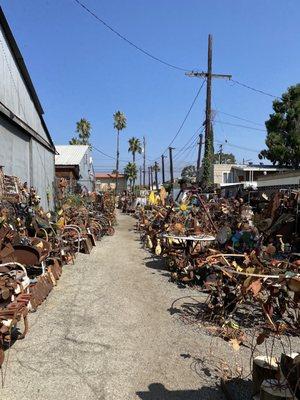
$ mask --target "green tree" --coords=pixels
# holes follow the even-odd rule
[[[219,154],[221,153],[215,153],[213,157],[213,161],[214,163],[231,164],[235,164],[236,162],[236,161],[235,157],[233,153],[225,153]]]
[[[130,182],[130,188],[133,189],[133,182],[136,180],[137,176],[137,169],[136,164],[132,162],[128,162],[124,169],[124,173],[126,177]]]
[[[185,179],[189,179],[196,178],[197,174],[197,171],[195,166],[193,165],[188,165],[183,168],[181,172],[181,177]]]
[[[141,154],[142,152],[142,148],[140,140],[137,138],[133,137],[128,141],[129,145],[128,152],[131,152],[133,157],[133,163],[135,163],[135,157],[136,153]]]
[[[91,125],[89,121],[84,118],[81,118],[76,124],[76,133],[78,133],[78,137],[73,137],[69,142],[69,144],[74,145],[90,145],[89,139],[91,134]]]
[[[118,184],[119,166],[119,137],[120,131],[121,131],[126,128],[127,124],[127,120],[125,115],[123,112],[119,111],[118,111],[113,114],[114,128],[115,129],[117,130],[117,149],[116,168],[116,193],[118,189]]]
[[[273,107],[274,113],[270,114],[270,118],[265,123],[267,131],[266,143],[267,149],[262,150],[259,155],[260,159],[265,158],[271,161],[274,165],[278,165],[282,167],[291,167],[298,169],[300,165],[300,84],[289,87],[287,91],[282,95],[281,99],[276,99],[273,103]]]

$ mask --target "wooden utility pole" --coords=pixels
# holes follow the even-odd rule
[[[159,166],[158,168],[158,164],[155,160],[154,170],[155,176],[155,182],[156,190],[158,190],[158,172]]]
[[[219,149],[219,164],[222,164],[222,160],[223,150],[223,146],[224,145],[220,144]]]
[[[164,185],[165,181],[165,168],[164,159],[167,157],[164,155],[161,156],[162,168],[162,182]]]
[[[212,78],[220,78],[231,79],[232,75],[224,74],[216,74],[212,73],[212,44],[213,40],[211,34],[209,34],[208,39],[208,61],[207,72],[192,72],[186,73],[187,76],[194,77],[198,77],[205,78],[207,83],[206,100],[206,109],[205,132],[205,146],[203,164],[204,167],[202,179],[202,185],[205,186],[210,183],[211,178],[210,174],[211,166],[213,162],[213,153],[214,155],[213,146],[212,117],[211,103],[212,95]]]
[[[151,168],[149,165],[148,170],[148,181],[149,191],[151,188],[151,173],[150,168]]]
[[[151,190],[153,190],[153,166],[151,166],[150,169],[151,184]]]
[[[142,186],[142,168],[140,165],[139,170],[139,176],[140,190]]]
[[[145,136],[143,136],[143,185],[145,188],[146,184],[146,143]]]
[[[172,152],[174,148],[173,147],[169,147],[169,151],[170,167],[170,176],[171,188],[173,189],[174,180],[173,167],[173,157]]]

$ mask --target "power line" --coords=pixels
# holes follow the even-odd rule
[[[231,114],[221,111],[217,109],[215,111],[218,113],[223,114],[227,116],[229,116],[240,120],[243,121],[254,124],[255,125],[260,126],[264,126],[260,123],[259,123],[246,119],[242,117],[237,116],[233,114]]]
[[[157,57],[146,50],[137,45],[112,27],[101,18],[92,11],[84,4],[80,1],[78,0],[74,0],[77,4],[83,8],[83,9],[116,35],[123,40],[128,44],[133,47],[140,52],[154,60],[171,68],[182,71],[186,72],[189,71],[188,69],[172,64]]]
[[[253,91],[276,99],[281,99],[281,97],[280,96],[276,96],[272,94],[266,92],[262,90],[254,88],[246,84],[240,82],[231,78],[230,81],[231,81],[236,84]]]
[[[107,154],[101,150],[97,148],[93,145],[91,145],[92,148],[101,154],[111,159],[117,160],[116,159],[116,157],[112,156]],[[120,159],[119,161],[124,162],[129,162],[129,160],[124,160]]]
[[[236,148],[242,150],[248,151],[256,153],[256,154],[260,152],[260,150],[255,149],[242,146],[236,145],[231,143],[226,140],[223,142],[221,142],[217,140],[215,140],[216,143],[226,145],[230,147]]]
[[[163,150],[162,154],[166,154],[165,153],[168,149],[174,142],[178,136],[182,129],[189,115],[192,110],[199,95],[204,85],[205,81],[205,79],[204,79],[192,102],[191,106],[190,106],[188,111],[185,116],[179,128],[171,141],[164,151]],[[156,159],[157,160],[159,157],[156,158]]]
[[[215,120],[214,122],[216,123],[228,125],[236,127],[240,127],[243,128],[257,131],[266,132],[266,130],[264,129],[257,128],[249,126],[242,125],[238,124],[230,123],[228,122]]]

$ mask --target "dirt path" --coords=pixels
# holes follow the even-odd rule
[[[74,266],[66,266],[59,284],[36,313],[30,315],[30,331],[25,340],[17,342],[6,354],[6,361],[2,370],[5,380],[5,388],[0,390],[2,399],[46,400],[105,399],[158,399],[190,399],[222,399],[222,394],[211,385],[214,380],[204,369],[195,371],[193,357],[208,352],[211,339],[179,321],[169,310],[173,300],[192,293],[187,289],[179,290],[176,285],[169,283],[166,275],[141,247],[137,236],[133,231],[134,220],[128,216],[120,215],[116,236],[104,238],[89,256],[79,255]]]

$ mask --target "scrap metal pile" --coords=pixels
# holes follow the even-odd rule
[[[141,237],[147,247],[157,255],[164,257],[167,266],[174,281],[192,285],[201,290],[209,293],[205,304],[201,304],[197,310],[197,316],[203,320],[215,323],[225,331],[224,336],[237,338],[240,334],[242,327],[260,327],[262,332],[271,331],[276,333],[299,334],[300,322],[299,312],[300,290],[300,247],[299,228],[300,191],[295,191],[288,194],[278,193],[270,199],[265,196],[253,200],[251,205],[245,203],[243,199],[226,199],[216,197],[210,200],[196,191],[190,191],[180,204],[175,202],[168,206],[158,205],[145,207],[138,211],[138,226],[141,231]]]
[[[114,199],[109,196],[101,196],[96,194],[83,198],[65,198],[57,212],[44,212],[39,205],[40,199],[34,188],[28,188],[26,183],[22,185],[18,178],[4,175],[1,170],[0,175],[0,367],[4,360],[4,350],[10,346],[12,340],[24,338],[28,330],[28,323],[27,316],[29,311],[34,311],[46,298],[58,281],[62,273],[63,265],[73,263],[77,252],[90,253],[91,249],[103,235],[110,235],[114,233],[113,225],[115,221],[114,208]],[[18,329],[18,321],[23,321],[24,329],[21,334]]]

